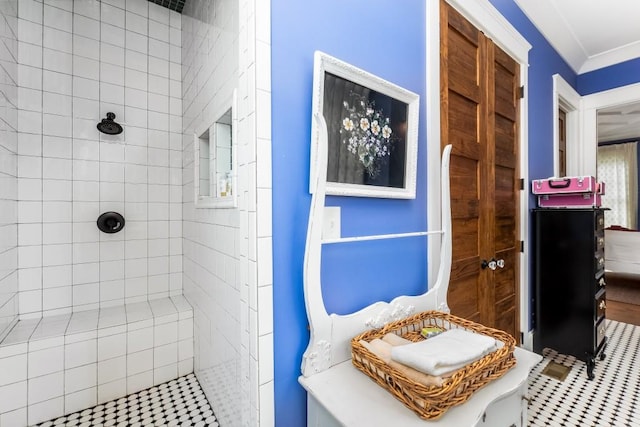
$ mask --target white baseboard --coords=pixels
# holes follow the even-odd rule
[[[533,331],[529,331],[522,334],[522,338],[521,347],[527,350],[532,351],[533,351]]]

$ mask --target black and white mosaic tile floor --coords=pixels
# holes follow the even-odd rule
[[[39,424],[40,427],[61,426],[74,426],[81,427],[104,426],[130,427],[143,426],[202,426],[215,427],[219,425],[215,416],[194,374],[185,376],[104,404]]]
[[[640,327],[607,319],[607,335],[609,339],[605,360],[596,362],[595,379],[591,381],[587,379],[586,364],[572,356],[561,355],[552,350],[545,350],[544,358],[533,370],[529,379],[529,395],[531,399],[528,415],[528,425],[538,427],[640,427],[640,370],[637,365],[640,355]],[[80,426],[84,427],[99,426],[203,426],[218,427],[218,422],[194,374],[189,375],[101,405],[39,424],[43,427],[56,426]],[[550,360],[572,368],[565,380],[559,381],[541,373]]]
[[[531,399],[528,414],[528,425],[539,427],[574,426],[585,427],[631,427],[640,426],[640,371],[638,364],[640,353],[640,327],[610,320],[605,320],[608,324],[606,334],[609,340],[604,361],[597,359],[594,380],[588,380],[585,363],[570,356],[562,355],[546,348],[543,360],[535,367],[529,379],[529,395]],[[540,373],[550,360],[573,368],[563,382]]]

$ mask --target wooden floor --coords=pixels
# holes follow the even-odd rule
[[[636,325],[640,325],[640,305],[611,300],[606,300],[606,318],[625,323]],[[640,280],[636,277],[631,278],[623,275],[619,275],[612,273],[607,273],[606,277],[608,286],[615,285],[627,287],[638,290],[640,293]]]
[[[629,304],[610,300],[607,301],[606,316],[609,319],[625,323],[636,325],[640,325],[640,305]]]

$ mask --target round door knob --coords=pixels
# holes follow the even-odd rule
[[[496,261],[497,267],[502,268],[504,268],[505,264],[505,263],[504,259],[500,259]]]
[[[497,263],[495,259],[491,259],[490,261],[484,260],[482,260],[481,264],[481,268],[484,269],[488,268],[492,270],[495,270],[497,266]]]

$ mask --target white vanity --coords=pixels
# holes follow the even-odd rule
[[[504,427],[517,426],[525,426],[527,422],[527,378],[530,371],[540,360],[540,356],[517,347],[514,352],[518,363],[502,377],[490,383],[473,394],[469,400],[462,405],[452,406],[439,420],[429,421],[422,420],[389,393],[353,366],[350,360],[334,365],[329,369],[309,377],[300,377],[300,382],[308,393],[307,408],[307,425],[317,427],[350,426],[392,426],[415,427],[432,425],[457,427],[468,426]]]

